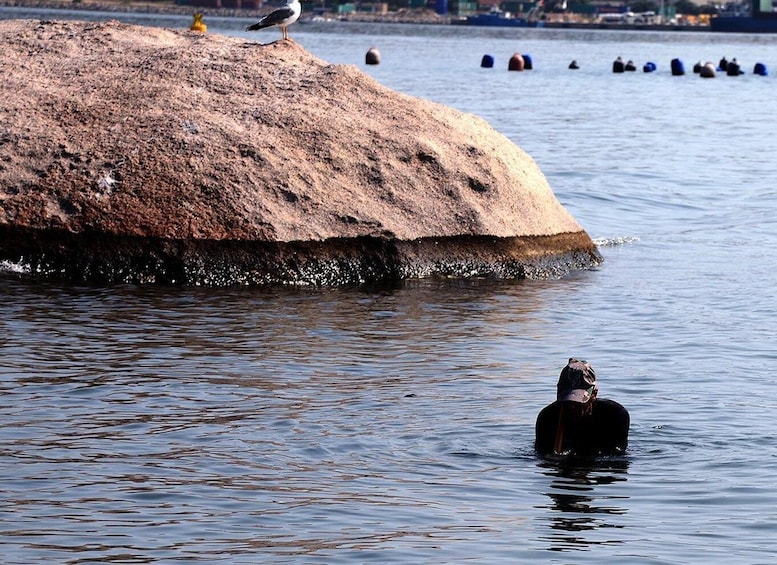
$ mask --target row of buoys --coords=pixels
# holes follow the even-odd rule
[[[729,76],[737,76],[743,74],[745,74],[740,65],[734,57],[730,62],[724,56],[719,62],[717,68],[708,62],[702,68],[706,66],[712,66],[714,70],[725,72]],[[761,76],[768,76],[768,70],[765,64],[759,62],[754,65],[753,74]],[[697,67],[701,64],[699,62],[694,68],[694,72],[700,72],[701,72],[701,68],[697,71]]]
[[[533,70],[533,63],[532,59],[530,55],[526,54],[514,53],[508,63],[508,70],[513,71]]]
[[[733,76],[744,74],[735,57],[730,63],[726,58],[727,57],[722,57],[719,62],[717,69],[728,74],[730,73]]]
[[[736,76],[745,73],[734,57],[730,63],[724,56],[719,63],[717,67],[709,62],[702,65],[700,61],[694,67],[694,73],[698,74],[704,78],[713,78],[717,71],[724,72],[729,76]],[[531,55],[516,53],[509,59],[508,70],[513,71],[531,70],[533,66]],[[619,55],[613,63],[612,68],[613,73],[635,72],[637,68],[632,60],[625,62]],[[671,60],[670,67],[673,76],[681,76],[685,74],[685,68],[682,60],[676,58]],[[768,71],[766,65],[762,63],[755,63],[753,74],[761,76],[768,76]],[[494,68],[494,56],[487,54],[482,57],[481,68]],[[651,73],[656,71],[658,67],[655,62],[649,61],[642,66],[643,73]],[[569,64],[568,69],[577,70],[580,66],[576,59]],[[373,47],[368,54],[368,64],[378,64],[369,62],[370,54],[374,49]]]
[[[692,70],[703,78],[714,78],[716,75],[716,71],[726,72],[727,76],[737,76],[744,73],[735,58],[730,62],[723,57],[716,68],[710,61],[704,64],[698,61]],[[613,72],[618,73],[635,70],[632,60],[625,64],[619,56],[613,63]],[[671,72],[673,76],[682,76],[686,73],[682,60],[676,58],[671,60]],[[753,73],[760,76],[768,76],[768,71],[764,63],[756,63]],[[654,72],[658,67],[652,62],[648,62],[643,67],[643,72]]]
[[[612,69],[612,73],[620,73],[636,71],[636,67],[632,60],[627,61],[625,64],[620,56],[613,62]]]
[[[745,73],[734,57],[730,62],[724,56],[716,66],[709,62],[703,64],[698,61],[692,70],[703,78],[714,78],[717,72],[724,72],[729,76],[737,76]],[[508,71],[521,71],[533,69],[533,62],[530,55],[515,52],[508,62]],[[636,71],[636,66],[631,59],[624,63],[622,57],[618,56],[612,66],[612,73],[622,73]],[[380,65],[381,57],[377,48],[372,47],[366,52],[365,61],[367,65]],[[671,72],[673,76],[681,76],[685,74],[685,69],[682,60],[676,58],[671,60]],[[768,76],[768,71],[766,65],[762,63],[756,63],[752,73],[761,76]],[[481,68],[494,68],[494,56],[487,54],[482,57]],[[657,64],[649,60],[642,67],[644,73],[650,73],[657,70]],[[575,70],[580,68],[577,61],[573,59],[568,68]],[[195,23],[201,22],[201,14],[196,14]]]
[[[613,73],[635,72],[638,69],[632,60],[628,60],[625,64],[619,56],[613,63]],[[644,73],[650,73],[657,70],[657,64],[651,61],[647,61],[643,66],[642,69]]]
[[[727,76],[737,76],[745,74],[735,57],[730,63],[724,56],[720,61],[716,67],[712,62],[707,62],[703,64],[699,61],[693,66],[693,72],[703,78],[714,78],[717,72],[725,72]],[[759,62],[754,65],[753,74],[760,76],[768,76],[768,70],[765,64]],[[673,74],[680,75],[684,74],[684,69],[682,66],[682,62],[677,59],[678,62],[673,68]],[[677,67],[677,72],[675,72],[675,66]]]
[[[513,54],[508,63],[508,70],[513,71],[533,70],[533,62],[531,56],[527,54],[517,53]],[[481,58],[481,68],[493,68],[494,64],[494,56],[487,54]]]

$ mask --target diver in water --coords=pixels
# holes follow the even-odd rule
[[[570,358],[568,363],[561,372],[557,386],[557,400],[541,410],[537,418],[535,432],[535,450],[542,455],[555,454],[568,454],[589,456],[622,453],[627,448],[630,419],[628,411],[620,404],[612,400],[597,398],[596,374],[592,366],[586,361]]]

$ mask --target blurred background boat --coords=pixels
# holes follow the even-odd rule
[[[731,2],[725,5],[718,15],[710,20],[710,31],[745,33],[777,33],[777,0],[751,0],[747,2]]]

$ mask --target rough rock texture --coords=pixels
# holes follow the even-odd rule
[[[291,41],[264,45],[235,38],[121,24],[11,20],[0,25],[0,259],[27,262],[34,272],[90,281],[148,281],[216,284],[293,282],[331,284],[434,275],[456,276],[489,275],[508,277],[556,275],[597,264],[601,259],[591,239],[557,200],[534,160],[479,118],[391,91],[353,67],[326,64]]]

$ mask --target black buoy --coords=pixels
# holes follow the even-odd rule
[[[481,68],[492,68],[494,65],[494,60],[493,56],[487,54],[482,57],[481,64]]]
[[[727,71],[728,66],[728,62],[726,58],[722,57],[719,62],[718,65],[718,70],[725,72]]]
[[[624,64],[620,56],[613,62],[613,64],[612,69],[613,73],[623,73],[624,71]]]
[[[624,69],[625,71],[630,72],[636,71],[636,67],[633,61],[631,60],[630,60],[625,64]]]
[[[371,47],[366,54],[365,59],[365,63],[368,65],[378,65],[380,62],[380,53],[375,47]]]
[[[739,64],[737,62],[735,58],[727,64],[726,71],[727,76],[738,76],[743,73],[740,68]]]
[[[569,67],[567,68],[575,70],[579,69],[579,65],[577,61],[575,60],[573,60],[569,65]]]
[[[766,65],[762,63],[756,63],[754,67],[753,73],[760,76],[768,76],[768,71]]]
[[[512,55],[509,61],[508,68],[509,71],[523,71],[525,68],[525,61],[523,57],[520,53],[516,53]]]
[[[699,60],[695,65],[694,63],[693,71],[695,74],[699,74],[700,73],[703,66],[701,62]]]
[[[683,76],[685,73],[684,64],[679,58],[671,59],[671,72],[673,76]]]
[[[524,69],[527,70],[532,70],[533,68],[533,64],[532,60],[531,55],[527,54],[522,54],[522,56],[524,60]]]

